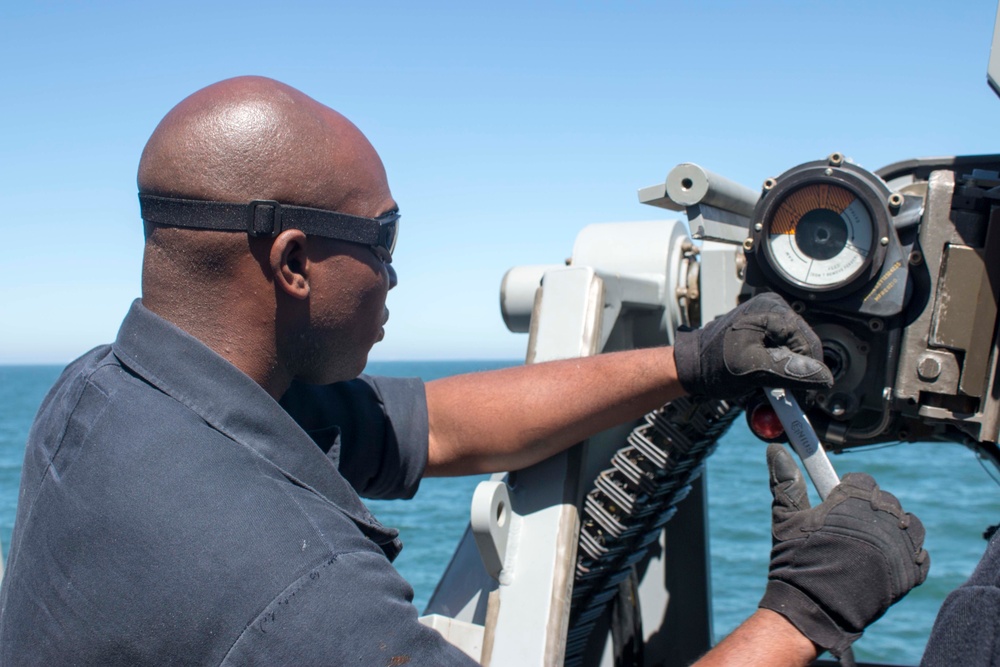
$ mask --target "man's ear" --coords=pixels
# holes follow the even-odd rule
[[[281,232],[272,242],[269,257],[271,271],[276,287],[283,292],[296,299],[307,299],[310,293],[309,277],[311,269],[311,265],[307,255],[307,236],[300,230],[292,229]]]

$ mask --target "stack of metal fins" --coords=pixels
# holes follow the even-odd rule
[[[677,505],[690,491],[690,484],[701,472],[703,462],[714,450],[718,440],[742,409],[718,400],[702,401],[682,397],[645,416],[645,420],[630,433],[626,446],[617,451],[611,460],[612,467],[599,473],[593,489],[585,497],[565,664],[569,667],[578,667],[583,664],[585,648],[596,623],[618,591],[619,584],[630,575],[631,567],[645,558],[649,546],[657,541],[663,528],[676,512]]]

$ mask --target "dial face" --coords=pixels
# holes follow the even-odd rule
[[[796,190],[784,198],[778,206],[767,231],[767,242],[770,256],[776,270],[794,283],[807,288],[828,289],[845,284],[865,269],[866,261],[873,249],[875,225],[868,207],[850,190],[837,184],[813,183]]]

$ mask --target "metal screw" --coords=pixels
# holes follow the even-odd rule
[[[904,200],[903,196],[898,193],[892,193],[888,199],[888,204],[890,209],[894,212],[898,211]]]
[[[825,169],[824,173],[825,175],[830,176],[833,174],[833,170],[829,167]]]
[[[934,381],[939,377],[942,370],[940,362],[937,358],[930,356],[925,356],[918,362],[917,373],[919,378],[925,381]]]
[[[829,408],[830,412],[833,416],[838,417],[842,416],[846,413],[846,409],[844,405],[839,401],[835,401],[830,404]]]
[[[889,238],[887,237],[881,237],[879,242],[882,246],[886,246],[889,242]]]
[[[763,226],[762,223],[757,222],[759,223],[755,223],[754,228],[755,231],[758,232],[762,231]]]
[[[774,188],[777,184],[777,179],[773,178],[768,178],[764,181],[763,186],[763,190],[768,191]]]
[[[838,152],[835,152],[828,156],[828,161],[830,165],[836,166],[840,166],[844,162],[844,158],[842,154]]]
[[[909,258],[909,263],[915,266],[921,264],[923,261],[923,256],[921,252],[915,250],[910,253]]]
[[[745,251],[749,251],[753,248],[754,242],[752,238],[749,237],[744,240],[743,244],[743,248]]]

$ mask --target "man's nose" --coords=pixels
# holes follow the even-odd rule
[[[389,285],[388,290],[394,288],[398,283],[398,278],[395,270],[392,264],[387,264],[385,265],[387,272],[389,281]]]

